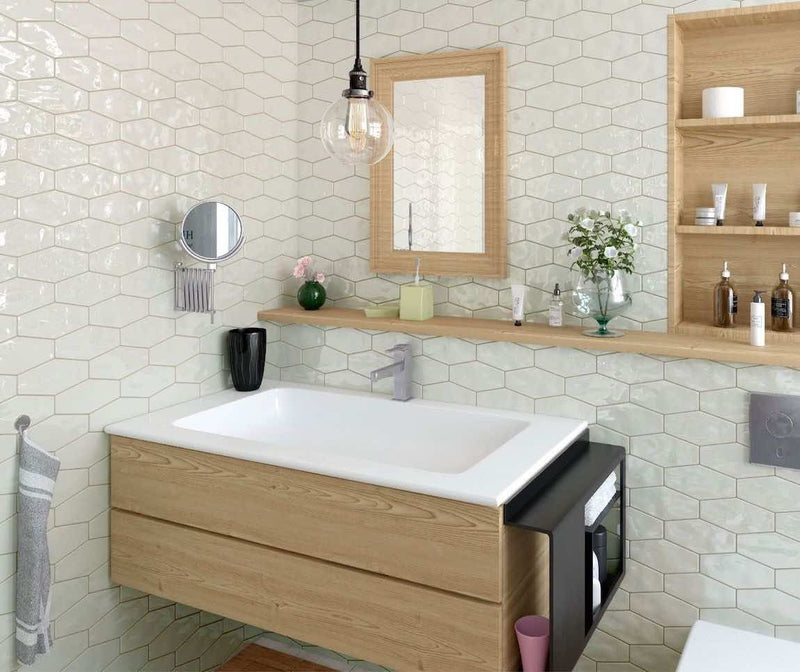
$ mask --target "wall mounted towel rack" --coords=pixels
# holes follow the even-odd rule
[[[31,418],[26,414],[22,414],[15,419],[14,426],[15,429],[21,437],[26,430],[30,427],[31,423]]]

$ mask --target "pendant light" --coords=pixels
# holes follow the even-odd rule
[[[343,91],[342,96],[329,107],[321,120],[321,137],[323,144],[330,155],[342,163],[350,165],[373,165],[385,157],[393,144],[393,120],[387,109],[373,97],[373,91],[368,90],[366,73],[362,66],[360,56],[360,0],[356,0],[356,22],[355,59],[353,67],[349,74],[349,87]]]

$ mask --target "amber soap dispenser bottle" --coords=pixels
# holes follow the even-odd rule
[[[715,285],[714,290],[714,325],[718,327],[727,328],[731,328],[735,327],[735,318],[738,311],[738,299],[734,285],[730,281],[731,274],[728,268],[728,262],[725,260],[720,282]]]
[[[780,332],[792,332],[794,327],[794,292],[788,283],[789,279],[786,265],[784,262],[779,278],[779,284],[774,288],[771,298],[771,327],[773,331]]]

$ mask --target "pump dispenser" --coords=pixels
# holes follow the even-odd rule
[[[550,327],[559,327],[563,326],[563,301],[561,297],[561,292],[559,283],[556,283],[549,305],[548,322]]]
[[[782,332],[792,332],[794,327],[794,292],[788,283],[789,276],[785,262],[782,267],[782,271],[779,276],[779,284],[773,289],[771,297],[771,327],[773,331]]]
[[[754,294],[750,307],[750,344],[753,346],[765,346],[765,305],[762,296],[765,290],[755,290]]]
[[[417,256],[416,263],[415,279],[413,283],[405,284],[400,287],[400,319],[422,321],[432,318],[434,314],[434,306],[433,285],[420,281],[420,269],[421,259]]]
[[[735,318],[738,311],[738,299],[734,285],[730,281],[731,273],[728,268],[728,262],[725,260],[720,282],[715,285],[714,290],[714,326],[725,328],[731,328],[735,327]]]

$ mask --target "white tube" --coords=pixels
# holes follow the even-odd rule
[[[765,346],[765,304],[760,296],[760,292],[756,292],[753,302],[750,305],[750,344],[753,346]]]
[[[712,184],[712,189],[714,200],[714,204],[716,223],[717,227],[723,225],[725,215],[726,199],[728,184]]]
[[[515,326],[521,326],[524,318],[524,310],[525,296],[527,288],[525,285],[515,284],[511,285],[512,297],[512,314]]]
[[[756,226],[763,226],[766,216],[766,195],[767,183],[756,183],[752,185],[753,193],[753,219],[755,220]]]

